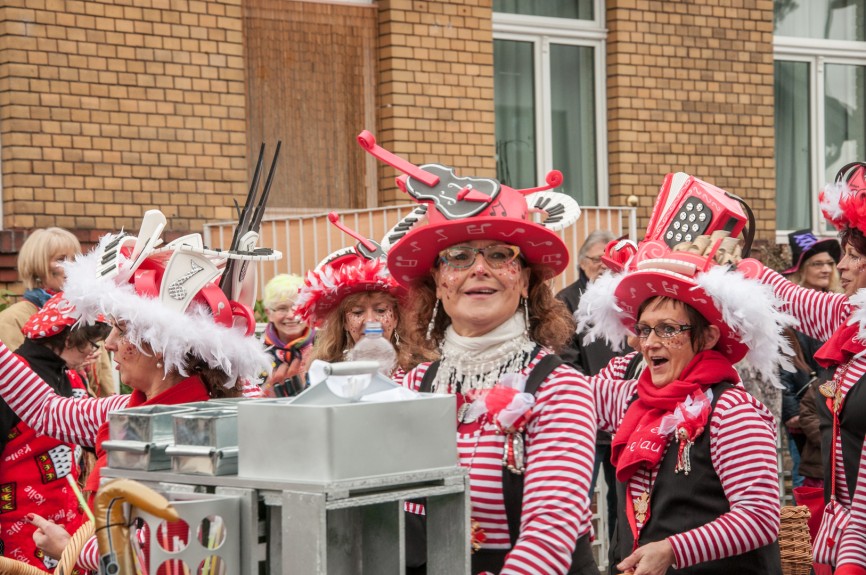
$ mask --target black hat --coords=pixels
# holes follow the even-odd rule
[[[813,234],[811,230],[800,230],[789,233],[789,243],[792,254],[792,266],[781,272],[784,276],[797,272],[804,261],[818,253],[827,252],[837,264],[841,258],[841,247],[838,241],[833,238],[819,239]]]

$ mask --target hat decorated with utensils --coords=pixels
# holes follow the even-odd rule
[[[342,224],[337,213],[331,212],[328,216],[330,222],[343,232],[358,240],[354,246],[340,249],[327,256],[312,270],[307,273],[301,286],[293,310],[296,315],[312,327],[320,327],[329,315],[347,296],[357,293],[384,292],[401,298],[405,290],[394,280],[389,272],[386,263],[386,254],[381,244],[366,238]]]
[[[427,275],[436,262],[442,250],[460,243],[476,240],[497,240],[520,248],[522,257],[527,264],[545,269],[548,277],[558,275],[567,267],[569,258],[567,247],[556,232],[572,224],[580,217],[580,207],[572,197],[551,190],[562,184],[562,174],[555,170],[548,173],[545,186],[522,190],[511,188],[492,178],[458,176],[453,168],[437,164],[414,165],[377,145],[372,134],[365,130],[358,137],[359,144],[369,153],[403,173],[397,179],[398,187],[425,207],[423,211],[415,211],[407,217],[413,222],[401,222],[386,239],[391,247],[388,251],[388,268],[400,284],[407,286]]]
[[[861,233],[866,234],[866,162],[853,162],[843,167],[838,171],[834,182],[827,184],[819,194],[819,202],[823,215],[838,231],[848,227],[858,229]]]
[[[671,248],[659,234],[667,233],[662,227],[659,232],[641,242],[637,251],[620,273],[605,273],[588,286],[581,298],[576,315],[579,331],[586,331],[591,339],[604,338],[613,346],[619,346],[633,331],[642,303],[656,297],[665,297],[688,304],[720,330],[720,338],[714,348],[734,363],[744,360],[770,381],[778,382],[778,366],[790,366],[787,357],[791,352],[790,346],[782,334],[782,329],[795,323],[794,318],[779,311],[777,299],[771,288],[754,279],[763,268],[753,260],[743,260],[736,265],[730,262],[738,259],[739,240],[720,230],[714,232],[715,237],[703,235]]]
[[[790,248],[792,255],[792,266],[781,272],[784,275],[792,274],[798,271],[803,263],[814,255],[825,252],[837,263],[841,260],[841,247],[838,241],[834,238],[819,239],[809,230],[799,230],[788,234]]]
[[[150,210],[145,213],[137,236],[123,232],[105,235],[93,250],[66,264],[65,299],[74,306],[83,323],[92,323],[102,316],[124,323],[124,337],[144,351],[142,345],[162,355],[166,373],[173,370],[188,377],[186,367],[191,355],[227,375],[225,385],[231,387],[239,379],[255,380],[264,371],[270,371],[272,362],[254,335],[256,323],[252,309],[255,301],[256,262],[279,260],[281,253],[272,249],[256,247],[259,225],[268,193],[269,183],[257,201],[258,174],[239,220],[231,246],[226,250],[206,248],[199,234],[185,235],[163,246],[161,237],[168,220],[160,210]],[[258,175],[263,160],[260,153]],[[271,168],[270,183],[277,156]]]

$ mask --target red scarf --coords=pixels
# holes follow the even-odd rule
[[[860,342],[859,337],[859,326],[856,322],[854,325],[843,325],[835,331],[832,335],[814,355],[817,362],[824,367],[828,368],[846,363],[855,355],[866,350],[866,345]]]
[[[710,387],[724,381],[737,382],[740,378],[729,360],[715,350],[698,352],[683,370],[679,378],[660,388],[653,385],[649,369],[645,369],[638,380],[637,398],[628,408],[612,441],[611,448],[611,461],[617,468],[616,474],[618,481],[627,482],[640,466],[651,469],[657,466],[663,455],[669,437],[659,435],[657,429],[663,417],[671,412],[690,395],[698,391],[705,391]]]
[[[208,391],[203,381],[197,376],[192,376],[185,379],[148,401],[145,394],[138,390],[133,391],[128,402],[125,407],[129,408],[146,405],[175,405],[199,401],[204,401],[209,399]],[[102,447],[102,443],[109,438],[109,430],[108,419],[99,428],[96,438],[96,452],[97,460],[86,482],[85,489],[91,493],[89,502],[92,508],[92,499],[99,486],[101,469],[107,465],[107,453]]]

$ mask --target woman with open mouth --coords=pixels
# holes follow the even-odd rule
[[[619,508],[616,531],[610,548],[613,573],[660,575],[666,573],[737,574],[781,574],[781,561],[778,540],[780,506],[774,417],[766,407],[746,392],[733,365],[745,358],[762,376],[778,380],[779,349],[785,346],[781,331],[793,319],[775,310],[771,289],[724,265],[715,265],[718,245],[692,253],[673,251],[659,239],[647,238],[621,274],[605,274],[584,292],[577,315],[580,323],[591,326],[590,336],[605,336],[613,345],[629,336],[637,342],[646,366],[636,381],[594,379],[599,428],[613,432],[612,461],[616,468]]]

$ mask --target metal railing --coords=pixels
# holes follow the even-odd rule
[[[284,255],[280,261],[259,263],[258,272],[259,283],[258,290],[260,299],[262,286],[276,274],[285,273],[304,274],[332,252],[354,244],[353,240],[329,223],[326,212],[308,214],[277,216],[267,216],[262,222],[259,245],[280,250]],[[583,207],[580,219],[575,224],[559,233],[569,248],[571,263],[575,263],[575,256],[586,237],[595,229],[608,229],[616,236],[627,234],[632,238],[636,237],[636,208],[618,207]],[[379,241],[406,215],[418,204],[412,204],[370,209],[338,211],[344,224],[371,239]],[[204,240],[206,245],[218,248],[228,248],[236,222],[219,222],[204,225]],[[576,280],[576,265],[570,265],[566,271],[554,280],[556,290],[561,289]]]

